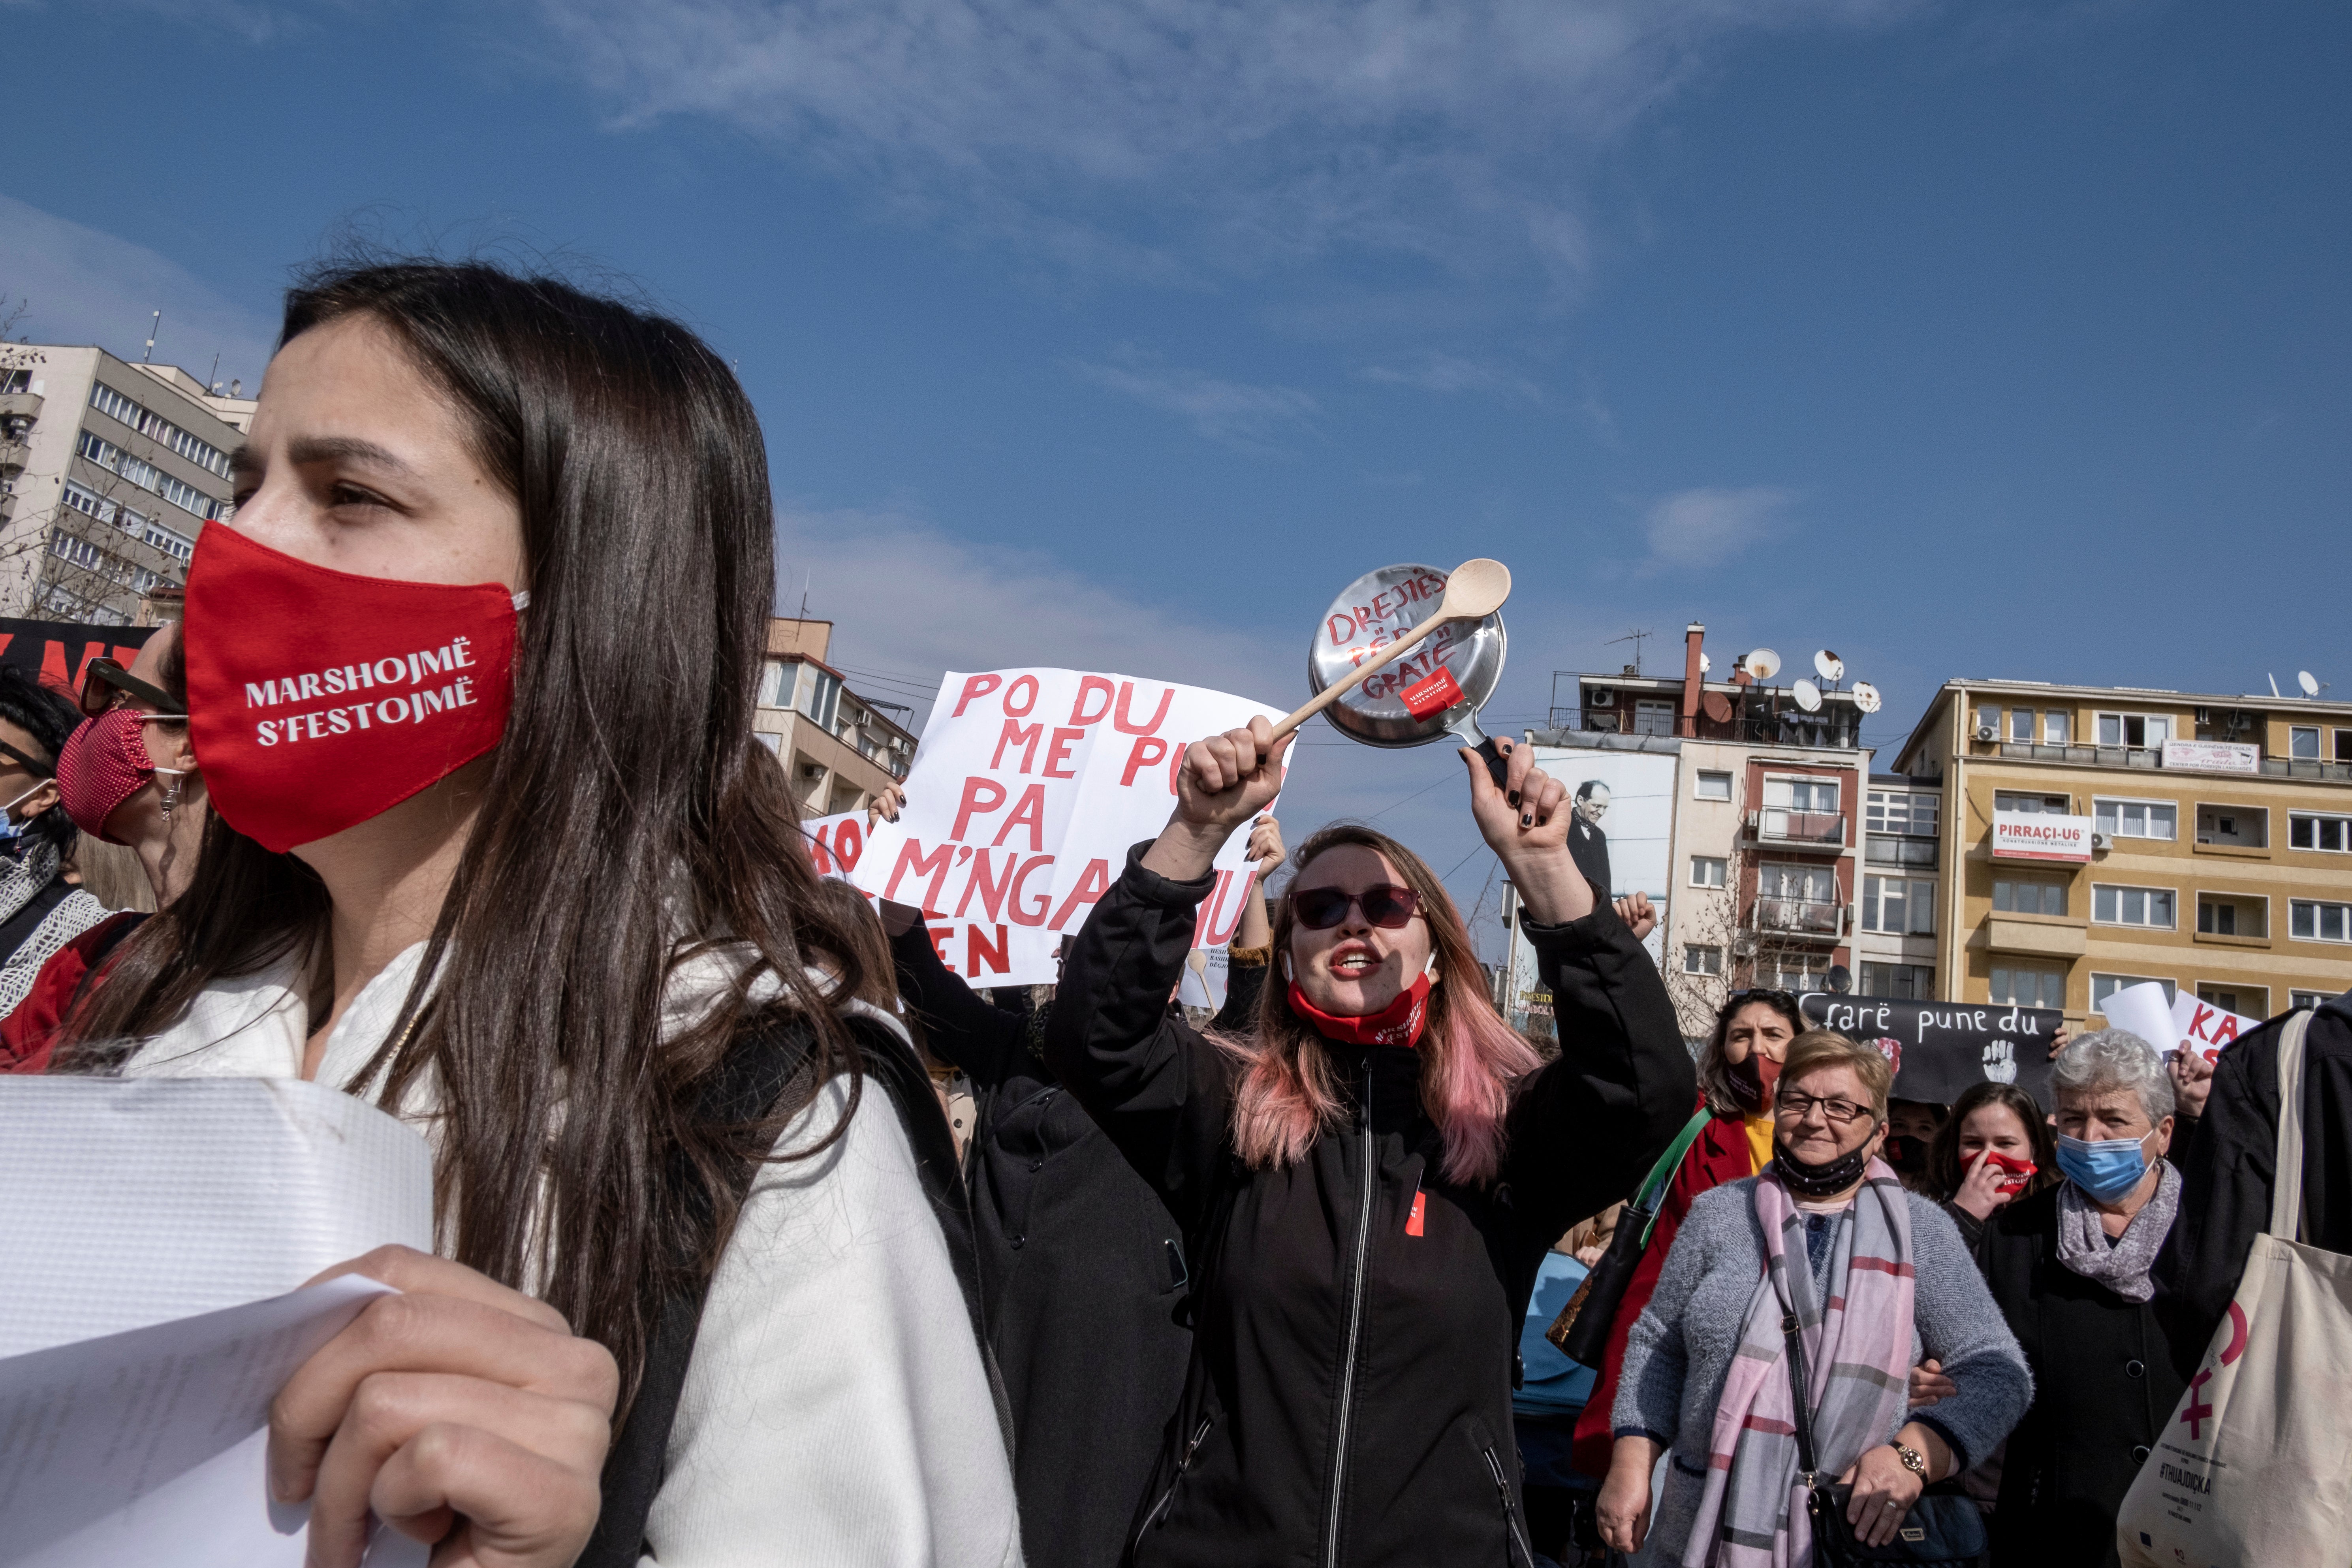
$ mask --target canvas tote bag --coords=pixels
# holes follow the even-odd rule
[[[2211,1568],[2221,1564],[2352,1564],[2352,1448],[2343,1409],[2347,1371],[2352,1368],[2352,1258],[2301,1244],[2305,1037],[2312,1013],[2298,1012],[2282,1030],[2277,1049],[2281,1098],[2273,1208],[2268,1235],[2256,1236],[2235,1299],[2168,1424],[2123,1501],[2118,1516],[2118,1550],[2126,1568]]]

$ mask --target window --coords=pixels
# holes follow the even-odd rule
[[[49,542],[49,552],[71,565],[90,570],[100,569],[109,559],[106,553],[89,542],[60,531],[52,532]]]
[[[2234,904],[2202,899],[2199,902],[2198,930],[2200,934],[2238,935],[2236,918],[2238,910]]]
[[[2023,813],[2068,814],[2071,808],[2070,797],[2063,795],[2032,794],[2006,791],[1996,791],[1994,800],[1995,811]]]
[[[1812,814],[1834,814],[1838,811],[1839,785],[1833,781],[1768,777],[1764,782],[1764,805],[1769,808],[1784,808],[1791,812]]]
[[[1879,834],[1865,835],[1865,858],[1870,863],[1895,866],[1934,867],[1937,862],[1937,847],[1935,839]]]
[[[2099,799],[2095,802],[2095,830],[2113,837],[2136,837],[2170,841],[2177,837],[2177,806],[2170,803],[2132,800]]]
[[[755,740],[768,748],[772,754],[780,754],[781,742],[782,737],[775,733],[764,731],[755,731]]]
[[[2334,732],[2334,757],[2336,762],[2352,762],[2352,729],[2336,729]]]
[[[22,394],[28,390],[30,380],[29,369],[0,371],[0,395]]]
[[[2240,1015],[2258,1018],[2266,1017],[2268,1013],[2268,991],[2266,987],[2226,986],[2221,987],[2200,984],[2197,991],[2199,1000]]]
[[[2267,808],[2200,805],[2196,811],[2197,844],[2217,847],[2262,848],[2267,846]]]
[[[2095,884],[2093,920],[2101,923],[2168,930],[2175,928],[2174,909],[2175,893],[2170,889]]]
[[[180,456],[224,479],[229,476],[229,464],[226,453],[156,415],[131,398],[100,383],[94,383],[90,397],[90,405],[176,452]]]
[[[1866,826],[1874,833],[1932,836],[1937,834],[1940,798],[1937,795],[1874,790],[1868,792]]]
[[[78,482],[68,479],[64,483],[63,503],[105,522],[113,522],[118,511],[116,504]]]
[[[2011,741],[2030,743],[2035,739],[2035,711],[2029,708],[2011,710],[2009,736]]]
[[[2105,746],[2124,746],[2144,748],[2158,748],[2170,737],[2170,718],[2161,715],[2103,712],[2096,715],[2098,744]]]
[[[1866,876],[1864,880],[1861,924],[1864,931],[1900,934],[1933,934],[1936,883],[1931,880]]]
[[[1768,954],[1759,960],[1757,968],[1759,986],[1796,992],[1817,992],[1824,990],[1828,960],[1824,953],[1803,952],[1780,952]]]
[[[1728,802],[1732,799],[1732,774],[1726,771],[1699,770],[1696,774],[1695,796],[1697,800]]]
[[[833,727],[842,690],[841,678],[814,665],[803,664],[799,679],[796,707],[820,726],[830,731]]]
[[[2293,990],[2290,994],[2290,1008],[2295,1010],[2316,1007],[2332,999],[2335,994],[2316,991]]]
[[[1979,708],[1977,711],[1977,727],[1979,731],[1990,731],[1996,738],[2000,732],[2000,709],[1988,706]]]
[[[2319,728],[2313,726],[2295,726],[2290,728],[2290,757],[2296,760],[2319,760],[2321,756]]]
[[[2063,1010],[2065,978],[2063,972],[2033,968],[2003,966],[1992,968],[1990,999],[1992,1003],[2018,1006],[2030,1006]]]
[[[1671,701],[1657,700],[1639,700],[1635,705],[1633,732],[1645,735],[1672,736],[1675,731],[1675,705]]]
[[[1768,862],[1759,866],[1758,891],[1760,898],[1811,904],[1835,903],[1837,897],[1834,871],[1832,867]]]
[[[1694,856],[1691,859],[1690,885],[1694,887],[1719,889],[1727,885],[1727,858]]]
[[[1900,964],[1864,962],[1861,965],[1860,989],[1863,995],[1909,1000],[1933,1000],[1933,967],[1929,965]]]
[[[2062,710],[2046,710],[2042,716],[2042,740],[2045,744],[2063,745],[2069,742],[2071,714]]]
[[[1720,975],[1723,972],[1723,948],[1718,945],[1692,943],[1685,945],[1683,967],[1684,973],[1695,975]]]
[[[2295,939],[2336,942],[2352,941],[2352,905],[2310,900],[2293,900],[2291,911],[2291,935]]]
[[[2336,852],[2352,852],[2352,817],[2298,814],[2290,814],[2290,844],[2292,847]]]
[[[2064,916],[2067,912],[2067,886],[2063,881],[2020,877],[2001,877],[1993,883],[1993,908],[1995,911],[2038,915]]]
[[[2116,991],[2144,984],[2162,984],[2168,1003],[2173,1000],[2177,992],[2177,983],[2170,979],[2137,975],[2094,973],[2091,976],[2091,1010],[2104,1012],[2104,1005]]]

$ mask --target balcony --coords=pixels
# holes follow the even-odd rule
[[[1759,897],[1749,910],[1748,927],[1759,934],[1838,942],[1846,934],[1848,906],[1843,902],[1799,899]]]
[[[2342,783],[2352,782],[2352,763],[2308,759],[2294,759],[2265,755],[2261,760],[2261,773],[2267,776],[2320,780]]]
[[[1749,831],[1760,844],[1828,849],[1843,849],[1846,840],[1846,816],[1842,813],[1809,813],[1777,807],[1768,807],[1748,814]]]
[[[1996,914],[1986,919],[1984,946],[1994,952],[2042,957],[2072,959],[2087,953],[2087,927],[2083,923],[2063,919]]]

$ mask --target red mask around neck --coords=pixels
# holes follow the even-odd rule
[[[1426,1021],[1428,998],[1433,988],[1430,975],[1424,971],[1386,1007],[1376,1013],[1359,1016],[1342,1016],[1328,1014],[1308,1001],[1295,980],[1288,984],[1288,1000],[1293,1010],[1328,1038],[1342,1043],[1364,1046],[1415,1046]]]

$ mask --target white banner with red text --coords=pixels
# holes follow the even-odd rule
[[[872,895],[920,907],[944,962],[975,985],[1051,984],[1057,979],[1055,953],[1123,870],[1129,846],[1159,836],[1174,805],[1176,771],[1191,742],[1286,711],[1214,690],[1112,674],[1036,668],[946,675],[906,786],[907,804],[898,823],[877,823],[849,869],[852,882]],[[1201,908],[1192,946],[1214,950],[1229,943],[1250,890],[1246,830],[1237,830],[1215,857],[1216,885]],[[1222,964],[1206,994],[1222,992]]]

